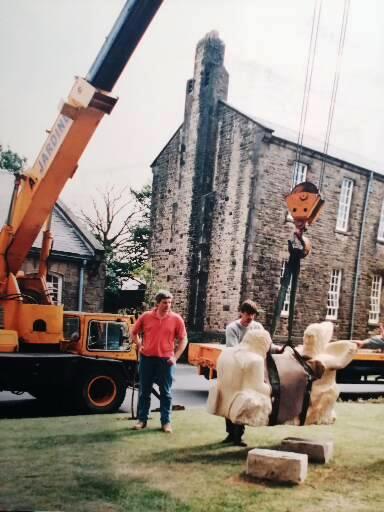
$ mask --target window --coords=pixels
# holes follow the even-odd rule
[[[64,316],[63,330],[64,334],[64,340],[69,341],[76,341],[80,336],[80,318],[78,317],[74,317]]]
[[[352,179],[344,178],[342,184],[338,210],[336,228],[337,230],[346,232],[348,228],[348,223],[351,201],[352,197],[353,183]]]
[[[281,317],[288,317],[289,313],[290,297],[291,288],[292,276],[291,276],[289,285],[286,293],[281,311]],[[281,268],[280,279],[280,283],[282,279],[283,278],[285,269],[287,262],[286,260],[283,260]]]
[[[176,202],[172,204],[172,214],[171,225],[170,232],[171,230],[170,238],[170,242],[172,242],[174,236],[176,231],[176,224],[178,216],[177,217],[178,207],[178,203]]]
[[[187,94],[192,94],[193,90],[194,90],[195,80],[193,79],[189,79],[187,82]]]
[[[379,225],[377,239],[384,242],[384,202],[383,200],[381,211]]]
[[[63,278],[60,274],[49,273],[46,278],[47,286],[54,304],[58,305],[62,304],[62,290]]]
[[[374,275],[372,279],[371,289],[370,304],[369,316],[368,323],[371,324],[378,324],[380,315],[380,305],[382,282],[382,277],[378,275]]]
[[[341,270],[337,270],[333,269],[331,273],[331,277],[330,284],[328,292],[327,307],[326,320],[337,320],[338,316],[339,303],[341,282]]]
[[[95,350],[100,351],[112,351],[131,350],[131,346],[128,327],[125,322],[101,321],[92,320],[89,324],[88,335],[87,348],[91,351]]]
[[[292,189],[297,185],[302,182],[306,181],[307,169],[307,165],[303,163],[299,162],[295,162],[294,164],[292,180]]]

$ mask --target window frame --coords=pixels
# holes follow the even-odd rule
[[[52,300],[55,305],[63,305],[63,284],[64,280],[63,275],[55,272],[48,272],[46,279],[46,283]],[[57,289],[54,284],[48,280],[50,277],[56,279],[57,279]],[[55,298],[56,295],[57,301]]]
[[[131,338],[128,326],[125,322],[118,321],[112,320],[105,320],[93,319],[88,322],[87,333],[86,346],[88,351],[93,352],[119,352],[124,351],[128,352],[131,351]],[[122,334],[121,342],[118,347],[108,348],[108,330],[109,324],[117,324],[121,327],[125,327],[125,335],[128,341],[124,343],[122,342],[123,338]],[[92,325],[96,323],[105,325],[105,332],[103,333],[105,338],[104,343],[104,347],[98,346],[92,347],[90,344],[91,333],[90,333]]]
[[[80,340],[81,336],[81,324],[80,317],[75,315],[71,316],[66,314],[64,315],[63,324],[63,328],[64,340],[68,342],[73,341],[72,336],[77,333]],[[69,331],[70,331],[70,333],[68,337],[67,334]],[[69,326],[71,322],[73,325]]]
[[[290,296],[291,291],[292,275],[290,279],[290,280],[284,300],[280,314],[281,318],[286,318],[289,316]],[[288,262],[287,260],[282,260],[282,263],[280,273],[280,284],[281,286],[281,281],[284,275],[285,269]]]
[[[307,178],[308,166],[308,165],[303,162],[297,161],[295,161],[293,165],[293,172],[291,182],[291,190],[297,185],[300,183],[305,182]],[[303,178],[299,180],[299,176],[302,176]]]
[[[368,325],[378,325],[380,321],[380,305],[381,301],[382,281],[382,276],[378,274],[374,274],[372,277],[370,299],[370,306],[368,318]]]
[[[354,181],[350,178],[344,177],[342,182],[339,200],[338,207],[336,222],[336,229],[337,231],[346,233],[348,230],[351,205],[354,185]]]
[[[338,315],[340,304],[342,273],[342,269],[332,269],[331,274],[331,278],[329,284],[328,292],[327,297],[327,303],[326,320],[338,320]],[[336,282],[333,280],[337,276]]]

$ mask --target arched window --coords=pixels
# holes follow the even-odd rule
[[[58,305],[62,304],[63,275],[55,273],[49,273],[46,280],[49,291],[54,304]]]

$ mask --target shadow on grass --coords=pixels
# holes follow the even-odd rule
[[[47,448],[64,445],[78,445],[83,446],[88,444],[107,443],[122,440],[131,439],[141,443],[145,440],[145,436],[155,432],[153,429],[147,429],[140,431],[133,431],[130,424],[127,420],[127,429],[124,428],[120,430],[107,429],[100,431],[83,433],[80,431],[75,434],[66,434],[62,435],[54,434],[46,436],[42,436],[32,440],[26,440],[26,442],[30,448]]]
[[[225,445],[221,443],[211,443],[188,448],[184,447],[180,448],[162,450],[157,452],[142,456],[141,461],[148,463],[152,462],[166,464],[171,463],[193,464],[195,463],[220,465],[226,462],[232,462],[234,463],[243,462],[249,448],[245,447],[238,447]]]
[[[87,414],[85,411],[77,410],[74,407],[62,402],[59,400],[55,403],[50,403],[42,401],[32,397],[28,394],[22,395],[17,398],[11,400],[2,398],[0,392],[0,419],[6,419],[37,418],[42,417],[44,418],[66,416],[78,416]],[[119,411],[120,413],[124,411]]]
[[[379,459],[381,460],[378,460],[373,463],[367,465],[364,467],[370,471],[372,471],[377,472],[378,476],[380,474],[382,475],[384,472],[384,459]]]
[[[285,482],[281,482],[264,479],[256,478],[249,475],[247,475],[245,471],[244,471],[240,473],[239,478],[242,481],[246,483],[257,484],[261,485],[265,487],[276,488],[293,488],[297,487],[297,484],[293,483]]]
[[[81,494],[81,499],[85,502],[89,499],[95,504],[99,499],[101,503],[112,503],[120,506],[125,511],[140,511],[189,512],[192,510],[190,506],[174,498],[169,494],[149,486],[143,479],[131,478],[124,480],[95,477],[88,475],[79,475],[78,484]]]
[[[54,404],[45,403],[30,396],[28,395],[12,400],[0,401],[0,419],[10,419],[31,418],[48,417],[71,416],[76,416],[84,414],[60,403]]]
[[[29,448],[34,448],[41,449],[64,445],[66,446],[71,445],[78,445],[83,446],[87,444],[93,444],[117,441],[118,440],[125,437],[125,433],[122,431],[104,430],[104,431],[82,434],[79,432],[78,434],[60,435],[55,434],[37,438],[31,441],[27,442]]]

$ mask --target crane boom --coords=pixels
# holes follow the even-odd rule
[[[6,259],[0,266],[0,288],[5,279],[5,272],[15,273],[19,270],[43,225],[53,208],[68,179],[72,177],[77,167],[79,159],[104,114],[111,112],[117,100],[110,92],[145,31],[161,4],[163,0],[128,0],[124,6],[111,31],[85,78],[77,78],[32,168],[23,175],[18,190],[10,207],[12,216],[0,237],[0,256]]]

